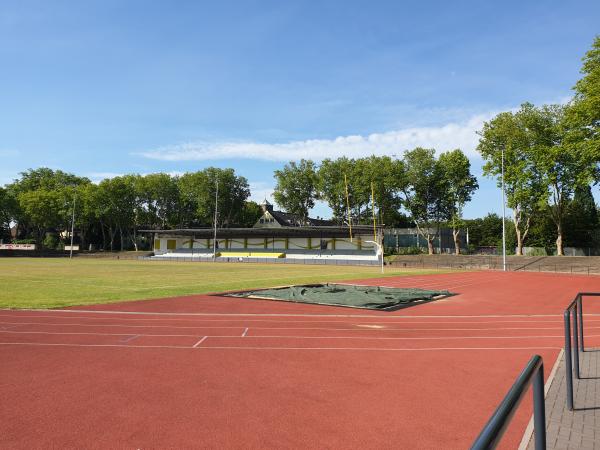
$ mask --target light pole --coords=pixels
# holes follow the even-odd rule
[[[383,275],[384,271],[384,258],[383,245],[375,241],[365,241],[365,243],[371,243],[377,246],[377,253],[381,254],[381,272]]]
[[[214,222],[213,252],[213,261],[216,261],[217,232],[218,207],[218,188],[219,190],[218,177],[216,180],[215,207]]]
[[[76,195],[74,195],[73,200],[72,221],[71,226],[70,247],[70,259],[72,259],[73,254],[74,234],[74,227],[75,213],[76,199]]]
[[[503,256],[503,271],[506,271],[507,267],[506,266],[506,245],[505,222],[505,207],[506,203],[505,196],[505,188],[504,165],[504,147],[502,147],[502,160],[501,164],[502,174],[502,184],[501,182],[502,188],[502,234]]]

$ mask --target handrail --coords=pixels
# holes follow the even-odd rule
[[[534,355],[518,377],[509,391],[472,445],[471,450],[494,449],[498,444],[529,386],[533,381],[534,424],[535,442],[535,450],[546,450],[546,444],[545,408],[544,391],[543,358],[538,355]]]
[[[564,320],[565,340],[565,366],[567,398],[567,405],[570,411],[574,410],[573,385],[573,371],[577,379],[581,379],[580,372],[580,364],[579,351],[585,352],[584,339],[584,331],[582,301],[584,297],[600,297],[600,292],[580,292],[566,308],[563,315]],[[571,333],[571,322],[572,322],[573,333]],[[571,311],[573,313],[571,321]]]

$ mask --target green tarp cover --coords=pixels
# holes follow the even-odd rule
[[[394,309],[433,300],[440,297],[451,295],[449,291],[433,290],[427,290],[415,288],[395,288],[334,284],[317,284],[313,285],[301,285],[278,288],[258,290],[229,294],[231,296],[247,298],[257,298],[329,305],[374,309]]]

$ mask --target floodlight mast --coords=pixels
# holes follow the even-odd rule
[[[504,162],[504,158],[505,154],[504,151],[504,147],[502,147],[502,160],[501,164],[502,176],[502,184],[501,182],[502,188],[502,234],[503,256],[503,271],[507,271],[506,256],[506,243],[505,222],[505,218],[506,214],[505,207],[506,209],[505,190],[505,185]]]
[[[74,231],[75,211],[76,199],[76,195],[74,194],[73,200],[72,221],[71,226],[70,247],[70,253],[69,258],[72,259],[73,253],[74,235]]]
[[[216,261],[216,249],[217,229],[218,207],[218,188],[219,190],[218,177],[216,180],[215,207],[214,222],[213,250],[213,261]]]

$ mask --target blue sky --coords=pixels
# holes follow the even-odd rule
[[[600,29],[600,1],[479,2],[318,1],[202,1],[154,2],[105,0],[61,2],[2,1],[0,7],[0,183],[8,183],[22,170],[46,165],[97,179],[121,173],[180,172],[197,170],[208,166],[231,167],[250,181],[255,200],[272,192],[274,170],[290,160],[375,154],[401,155],[404,150],[421,144],[442,151],[460,147],[471,157],[474,173],[481,177],[481,162],[474,150],[477,142],[476,130],[497,112],[513,108],[525,101],[541,103],[566,101],[579,75],[580,61]],[[480,178],[481,188],[465,212],[469,218],[501,209],[495,181]],[[327,215],[326,208],[319,206],[314,215]]]

